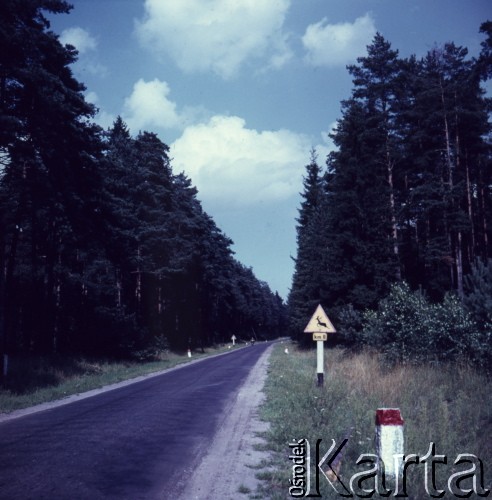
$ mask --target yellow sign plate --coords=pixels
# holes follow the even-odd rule
[[[327,333],[313,333],[313,341],[326,341],[327,339]]]
[[[316,310],[305,329],[304,328],[304,333],[336,333],[336,330],[326,314],[323,309],[319,304]]]

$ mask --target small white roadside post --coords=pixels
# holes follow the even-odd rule
[[[304,330],[304,333],[313,333],[313,341],[317,341],[317,386],[322,387],[324,384],[324,343],[327,339],[327,333],[336,333],[336,330],[323,309],[321,305],[318,305],[315,312]]]
[[[395,408],[381,408],[376,410],[376,454],[378,458],[378,466],[379,472],[396,485],[400,484],[401,478],[403,472],[404,438],[403,427],[404,429],[404,422],[399,409]]]
[[[231,338],[233,346],[235,346],[236,336],[233,334]]]

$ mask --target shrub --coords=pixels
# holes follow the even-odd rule
[[[420,291],[411,291],[407,283],[400,283],[392,286],[389,296],[382,300],[377,311],[367,311],[364,315],[364,326],[361,338],[365,344],[379,349],[389,358],[395,361],[451,360],[466,356],[483,364],[485,360],[485,351],[484,338],[471,316],[465,309],[455,295],[447,295],[442,303],[434,304],[429,302]]]
[[[339,344],[350,347],[357,350],[363,343],[361,336],[363,327],[363,316],[361,312],[354,308],[351,303],[336,310],[335,315],[337,330],[336,340]]]

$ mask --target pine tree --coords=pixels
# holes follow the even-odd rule
[[[487,232],[482,230],[484,195],[482,184],[485,147],[483,138],[488,128],[485,102],[473,61],[466,60],[467,50],[447,43],[442,49],[435,48],[419,63],[412,63],[412,75],[409,79],[410,100],[411,104],[403,114],[407,124],[404,135],[406,162],[405,178],[406,192],[403,200],[407,219],[407,244],[410,251],[408,263],[413,261],[413,272],[406,273],[412,283],[423,285],[435,300],[442,298],[446,290],[455,289],[463,296],[463,277],[470,269],[470,264],[477,255],[485,256]]]
[[[327,201],[327,229],[329,240],[324,257],[325,267],[324,300],[331,307],[338,307],[351,304],[357,309],[363,309],[374,306],[381,297],[388,291],[390,283],[395,280],[395,260],[392,219],[386,163],[378,160],[378,154],[381,136],[378,128],[372,128],[373,114],[365,105],[355,100],[350,100],[343,103],[343,117],[339,122],[333,139],[339,150],[330,155],[328,160]]]
[[[51,32],[45,14],[68,13],[71,7],[62,0],[5,0],[0,6],[0,224],[0,335],[4,352],[80,352],[118,356],[150,356],[155,347],[167,342],[176,347],[201,346],[224,339],[235,326],[254,327],[270,322],[280,324],[274,314],[281,314],[281,306],[267,286],[233,259],[230,241],[217,227],[196,198],[197,190],[183,174],[173,175],[167,147],[155,134],[143,131],[133,138],[120,116],[105,135],[91,120],[96,109],[84,100],[84,85],[73,78],[70,66],[78,58],[74,47],[61,45],[57,35]],[[222,319],[222,306],[231,322]]]
[[[326,243],[321,261],[324,279],[322,297],[328,307],[339,307],[350,304],[359,309],[373,306],[388,290],[391,282],[401,278],[399,219],[398,201],[401,178],[400,166],[402,153],[399,138],[398,112],[401,89],[401,66],[397,53],[381,35],[377,34],[368,49],[368,55],[358,59],[358,64],[348,68],[353,80],[352,97],[342,103],[342,116],[333,135],[333,139],[338,149],[329,155],[326,179],[325,230]]]
[[[397,185],[401,175],[399,171],[402,156],[399,125],[398,120],[402,95],[402,67],[401,62],[398,58],[398,51],[392,50],[391,45],[381,34],[377,33],[371,45],[367,46],[367,57],[359,57],[356,65],[348,66],[348,71],[352,75],[354,88],[352,93],[353,99],[362,104],[371,115],[368,125],[373,129],[374,153],[374,160],[384,164],[387,187],[385,195],[388,199],[388,205],[391,228],[391,234],[395,264],[394,276],[397,281],[401,279],[399,227],[397,200]]]
[[[43,13],[67,13],[70,8],[66,2],[41,0],[15,2],[8,0],[0,6],[2,21],[0,63],[0,148],[4,165],[1,181],[2,197],[1,214],[3,233],[0,263],[6,274],[0,285],[3,300],[0,321],[4,329],[4,349],[34,349],[46,352],[56,350],[69,342],[69,333],[62,335],[62,325],[71,322],[64,312],[70,300],[70,271],[77,266],[77,255],[89,235],[96,235],[100,230],[98,158],[100,153],[99,129],[87,121],[94,115],[94,107],[84,101],[84,87],[73,78],[69,65],[76,60],[76,51],[61,45],[56,35],[49,31],[49,23]]]
[[[481,44],[482,49],[479,58],[477,62],[477,68],[481,78],[484,82],[492,77],[492,21],[488,20],[480,25],[480,33],[487,35],[486,40],[482,41]]]
[[[305,325],[321,299],[320,289],[321,281],[320,269],[322,246],[322,235],[325,226],[316,222],[323,208],[323,199],[324,193],[322,172],[317,162],[316,153],[313,149],[311,153],[311,162],[305,167],[306,175],[303,182],[304,189],[297,223],[297,255],[295,261],[295,268],[292,286],[288,299],[289,321],[289,332],[293,339],[305,340],[306,336],[303,332]]]

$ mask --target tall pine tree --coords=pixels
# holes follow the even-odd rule
[[[397,185],[401,175],[398,170],[401,159],[401,153],[398,138],[397,117],[400,70],[397,53],[381,35],[377,34],[368,49],[368,57],[358,58],[358,65],[348,67],[354,82],[352,98],[342,103],[342,117],[332,138],[338,149],[330,155],[328,161],[327,206],[327,228],[330,244],[326,246],[324,275],[325,279],[324,290],[325,300],[331,307],[351,304],[357,308],[373,307],[388,290],[391,282],[401,278],[397,198]]]
[[[295,261],[295,268],[292,286],[288,297],[289,323],[289,329],[291,337],[302,341],[306,340],[306,335],[302,333],[305,325],[321,299],[320,290],[321,282],[320,261],[323,243],[322,239],[325,229],[324,225],[319,223],[319,217],[322,212],[324,192],[322,171],[317,162],[316,152],[312,150],[310,163],[305,167],[306,173],[303,183],[304,188],[297,224],[297,255]]]
[[[62,46],[55,34],[49,30],[49,23],[44,13],[67,13],[71,7],[62,0],[7,1],[0,6],[2,25],[0,32],[0,148],[3,163],[0,213],[2,232],[0,255],[0,267],[6,270],[0,281],[0,321],[3,331],[4,350],[29,349],[45,352],[56,350],[69,343],[70,319],[63,311],[72,291],[71,273],[77,266],[78,255],[90,235],[96,236],[100,230],[98,158],[100,154],[99,130],[87,120],[94,115],[94,108],[83,99],[84,86],[73,78],[69,65],[77,59],[75,49]]]

